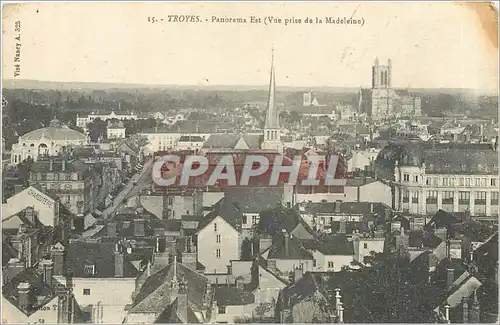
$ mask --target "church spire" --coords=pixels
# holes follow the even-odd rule
[[[272,52],[271,68],[270,79],[269,92],[268,97],[267,110],[265,124],[265,129],[279,129],[279,117],[275,103],[275,80],[274,57],[274,47],[273,45]]]

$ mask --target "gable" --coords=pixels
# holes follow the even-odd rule
[[[239,150],[245,150],[250,149],[248,145],[243,138],[244,137],[240,137],[236,144],[235,143],[234,149]]]
[[[32,186],[31,186],[13,196],[7,200],[7,203],[11,205],[22,206],[29,206],[33,201],[35,208],[39,208],[44,207],[54,208],[55,204],[56,203],[54,199]]]
[[[222,229],[227,230],[227,229],[231,229],[235,231],[235,232],[239,232],[221,216],[217,215],[201,229],[199,230],[198,234],[205,231],[206,230],[212,232],[214,228],[214,224],[217,224],[218,231]]]
[[[314,237],[305,227],[302,223],[299,223],[291,233],[294,237],[301,239],[313,239]]]

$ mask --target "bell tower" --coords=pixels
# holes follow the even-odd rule
[[[275,80],[274,57],[274,47],[272,53],[270,80],[267,108],[264,130],[263,131],[263,141],[261,145],[261,149],[270,150],[275,150],[282,154],[283,150],[283,146],[281,140],[279,121],[279,113],[275,101]]]

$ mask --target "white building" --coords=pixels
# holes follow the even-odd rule
[[[49,127],[38,129],[27,133],[19,137],[18,143],[12,146],[11,155],[11,164],[18,164],[29,157],[36,161],[39,156],[52,156],[57,155],[61,152],[65,151],[72,147],[84,146],[87,142],[87,136],[84,134],[61,125],[60,121],[54,118],[50,123]]]
[[[129,114],[117,114],[116,115],[114,111],[111,111],[111,113],[107,114],[92,113],[86,116],[81,117],[77,115],[76,121],[76,125],[81,128],[86,129],[88,124],[92,122],[98,118],[101,120],[105,121],[115,119],[123,121],[124,120],[137,120],[138,116],[132,112]]]
[[[120,139],[125,138],[126,134],[126,129],[121,121],[108,121],[107,128],[107,138],[110,139]]]
[[[497,145],[483,144],[458,144],[426,143],[424,144],[409,144],[389,145],[380,152],[375,164],[376,177],[393,183],[394,188],[396,208],[410,213],[426,215],[433,214],[440,209],[450,212],[462,212],[469,210],[472,216],[493,216],[498,215],[498,158]]]
[[[142,136],[145,136],[148,141],[148,150],[152,152],[169,150],[178,148],[178,143],[181,137],[201,138],[205,141],[210,137],[211,133],[200,133],[196,132],[190,133],[172,132],[168,132],[158,128],[154,128],[156,129],[146,131],[139,134]],[[198,147],[200,141],[191,141],[194,143],[187,143],[193,145],[194,147]],[[181,147],[185,146],[181,143]]]
[[[200,136],[186,136],[182,135],[177,141],[176,149],[179,150],[199,150],[202,148],[205,141],[205,138]]]
[[[242,215],[232,203],[222,199],[215,205],[214,210],[203,218],[199,225],[199,230],[197,234],[197,259],[205,268],[205,274],[223,273],[227,273],[232,260],[239,260],[241,255],[241,233]]]

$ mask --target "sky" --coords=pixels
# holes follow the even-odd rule
[[[276,85],[283,86],[365,87],[371,85],[371,67],[376,56],[383,63],[392,57],[394,87],[429,88],[471,88],[491,91],[498,88],[498,35],[491,41],[487,30],[494,22],[478,14],[471,6],[448,3],[295,3],[48,3],[10,4],[3,8],[3,79],[14,79],[14,61],[16,44],[20,44],[20,74],[15,78],[67,82],[104,82],[161,85],[264,85],[268,82],[272,47],[275,53]],[[365,25],[307,24],[278,24],[248,23],[244,24],[212,23],[212,16],[249,18],[253,16],[262,18],[271,16],[291,19],[320,18],[324,22],[326,17],[362,19]],[[201,23],[167,23],[168,15],[200,15]],[[147,17],[164,18],[163,22],[149,23]],[[21,32],[15,32],[15,21],[21,22]],[[14,39],[20,34],[21,41]]]

